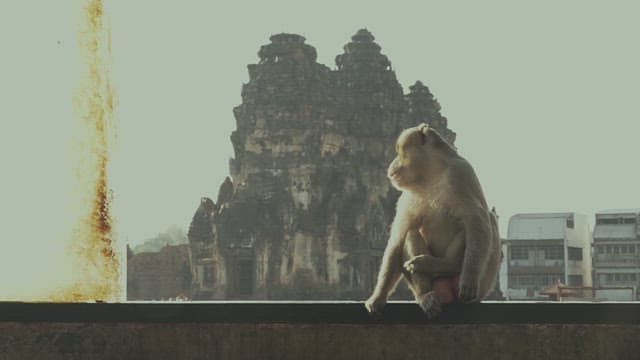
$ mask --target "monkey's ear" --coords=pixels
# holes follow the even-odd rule
[[[420,131],[421,135],[421,143],[422,145],[426,144],[427,138],[427,136],[429,132],[429,125],[425,123],[421,123],[423,124],[418,125],[418,130]]]

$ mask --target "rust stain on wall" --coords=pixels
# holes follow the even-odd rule
[[[119,301],[121,296],[119,255],[114,246],[113,223],[111,208],[112,193],[109,187],[109,150],[112,145],[115,134],[113,115],[115,96],[110,80],[109,65],[111,54],[109,27],[105,19],[103,0],[82,0],[77,2],[81,8],[78,33],[80,50],[85,64],[81,87],[77,94],[75,106],[77,115],[76,157],[77,183],[76,191],[82,196],[80,217],[74,229],[68,252],[70,260],[73,264],[73,282],[68,287],[60,289],[49,296],[47,300],[60,301]]]

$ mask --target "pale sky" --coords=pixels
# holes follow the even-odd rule
[[[640,92],[640,49],[638,45],[640,3],[628,1],[554,1],[412,2],[330,1],[305,3],[295,2],[138,1],[106,1],[112,29],[113,82],[117,92],[118,143],[113,155],[111,181],[115,195],[116,229],[120,241],[138,244],[175,224],[186,229],[202,195],[215,198],[233,155],[229,135],[236,128],[231,108],[241,103],[241,85],[249,80],[246,65],[258,62],[257,52],[272,34],[283,32],[302,34],[318,53],[318,62],[335,69],[334,59],[358,29],[367,27],[390,60],[404,91],[417,80],[423,81],[435,95],[457,136],[458,149],[476,169],[488,200],[501,214],[501,233],[505,236],[508,218],[515,213],[569,211],[586,213],[593,226],[593,213],[603,209],[640,207],[638,141],[640,134],[640,108],[637,99]],[[72,100],[79,81],[74,2],[14,1],[0,4],[0,38],[2,46],[0,77],[0,154],[2,166],[0,193],[1,244],[0,271],[37,264],[55,267],[51,254],[60,253],[74,215],[68,204],[73,174],[69,143],[74,117]]]

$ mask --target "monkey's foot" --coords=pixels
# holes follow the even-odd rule
[[[442,311],[442,305],[435,292],[431,291],[417,297],[416,301],[425,314],[429,319],[432,319],[439,315]]]
[[[427,270],[427,255],[418,255],[406,261],[403,266],[405,270],[412,274],[418,272],[426,272]]]
[[[462,303],[473,303],[481,301],[480,291],[479,286],[474,283],[466,283],[463,278],[460,282],[460,292],[459,297]]]

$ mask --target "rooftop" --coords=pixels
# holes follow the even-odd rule
[[[566,219],[574,215],[568,211],[567,213],[542,213],[520,214],[513,215],[509,220],[507,240],[531,240],[554,239],[564,239],[566,234]]]
[[[629,209],[611,209],[599,211],[595,214],[597,215],[601,215],[620,214],[639,214],[640,212],[640,208],[633,208]]]

